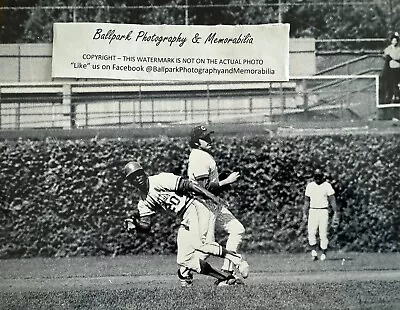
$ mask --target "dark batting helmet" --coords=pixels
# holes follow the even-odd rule
[[[200,139],[206,141],[207,143],[211,143],[211,139],[210,134],[214,133],[214,131],[209,131],[204,125],[200,125],[195,127],[194,127],[191,132],[190,141],[190,145],[191,147],[195,147],[198,146],[199,142]]]
[[[139,171],[143,171],[143,169],[139,163],[133,161],[128,163],[124,166],[124,169],[125,177],[128,178],[128,176],[135,173]]]

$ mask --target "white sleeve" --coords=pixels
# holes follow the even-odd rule
[[[327,183],[327,189],[326,187],[327,192],[327,196],[330,196],[335,194],[335,192],[330,183]]]
[[[204,177],[209,175],[209,162],[206,157],[194,152],[194,154],[193,152],[189,158],[188,171],[189,180],[190,179],[194,179]]]
[[[311,189],[310,186],[311,188],[310,184],[312,184],[310,183],[308,184],[307,184],[305,192],[305,196],[310,197],[311,193]]]
[[[137,208],[138,206],[139,216],[141,217],[145,216],[149,216],[155,214],[156,212],[152,210],[148,204],[145,200],[139,200]]]

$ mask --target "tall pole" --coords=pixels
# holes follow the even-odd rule
[[[188,6],[188,0],[185,0],[185,25],[189,25]]]
[[[282,11],[281,4],[281,0],[278,0],[278,23],[282,23]]]
[[[72,1],[73,9],[73,18],[72,18],[74,23],[77,22],[76,5],[77,5],[76,0],[74,0]]]
[[[393,5],[392,0],[389,0],[389,13],[388,11],[389,15],[389,32],[392,32],[393,30],[393,22],[392,17],[393,9]]]

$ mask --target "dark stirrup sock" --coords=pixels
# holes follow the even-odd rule
[[[211,276],[219,280],[225,280],[229,278],[231,276],[226,274],[225,274],[211,266],[208,262],[205,261],[200,259],[200,265],[201,269],[200,273],[202,274]]]

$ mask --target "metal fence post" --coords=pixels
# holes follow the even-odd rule
[[[194,120],[194,105],[193,100],[190,100],[190,109],[191,113],[190,111],[191,115],[191,120]]]
[[[88,108],[88,104],[86,101],[85,106],[85,127],[88,128],[89,126],[89,113]]]
[[[1,93],[2,89],[0,87],[0,129],[2,129],[2,100]]]
[[[187,104],[187,100],[185,97],[184,102],[184,120],[187,121],[188,117]]]
[[[280,88],[279,86],[281,101],[281,109],[282,117],[284,116],[285,108],[285,102],[286,98],[283,90],[283,85],[281,81],[280,84]]]
[[[18,45],[18,82],[21,82],[21,45]]]
[[[16,114],[16,127],[19,131],[20,127],[20,117],[21,103],[19,102],[17,103]]]
[[[209,83],[207,83],[207,121],[209,124],[210,120],[210,112],[211,114],[210,107],[210,96]]]
[[[140,127],[143,127],[142,112],[142,98],[141,89],[141,85],[139,85],[139,119]]]
[[[307,81],[304,79],[301,83],[301,90],[303,98],[303,107],[305,115],[305,118],[308,119],[309,117],[308,109],[309,105],[308,101],[307,86]]]
[[[269,86],[269,112],[270,122],[274,121],[273,120],[273,107],[272,90],[272,84],[270,81]]]
[[[119,99],[118,104],[118,127],[121,127],[122,122],[121,109],[121,102]]]
[[[132,117],[133,115],[132,123],[135,124],[136,122],[136,102],[134,101],[132,101]]]
[[[64,84],[63,87],[63,102],[62,100],[63,105],[71,107],[70,108],[70,129],[72,129],[76,128],[76,107],[71,98],[71,91],[72,89],[71,84]]]
[[[152,97],[151,102],[151,106],[152,120],[153,125],[155,121],[155,117],[154,104],[154,100]]]

